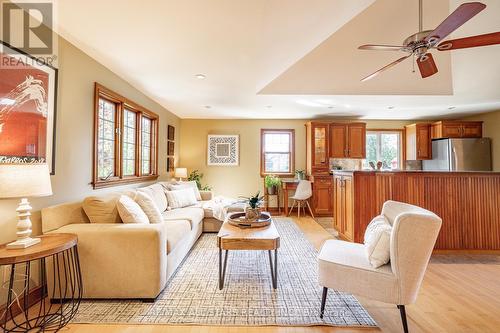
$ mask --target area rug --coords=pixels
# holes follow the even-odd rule
[[[269,325],[292,326],[327,325],[336,326],[377,326],[374,321],[353,295],[330,290],[323,320],[319,318],[319,313],[322,288],[318,285],[317,268],[317,252],[297,226],[290,218],[276,218],[275,223],[280,235],[280,248],[278,252],[278,290],[273,290],[267,251],[229,251],[225,284],[223,290],[218,290],[218,252],[216,234],[203,234],[170,280],[167,286],[154,303],[144,303],[139,300],[87,300],[82,302],[78,311],[72,322],[81,323],[178,324],[241,326],[258,326]]]

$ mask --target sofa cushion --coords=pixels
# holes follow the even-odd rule
[[[196,200],[201,201],[202,199],[201,195],[196,182],[194,181],[187,181],[189,182],[184,182],[172,183],[167,185],[167,189],[173,191],[189,188],[192,188],[195,194]]]
[[[130,197],[125,195],[121,195],[116,205],[120,216],[123,223],[130,223],[149,224],[149,220],[147,216],[137,202],[136,202]]]
[[[148,194],[153,200],[160,211],[161,212],[162,212],[166,210],[168,206],[168,202],[164,192],[163,186],[157,183],[149,186],[138,189],[138,191],[140,191]]]
[[[191,223],[191,227],[197,224],[201,223],[204,217],[204,210],[199,207],[185,207],[176,209],[168,210],[162,213],[163,219],[164,221],[179,220],[186,220]]]
[[[142,191],[138,191],[135,200],[147,216],[150,223],[163,223],[163,218],[160,211],[156,205],[154,201],[147,193]]]
[[[376,268],[388,263],[390,259],[390,241],[392,228],[385,216],[379,215],[372,220],[367,227],[364,237],[364,242],[367,256],[371,265]]]
[[[113,193],[108,195],[102,196],[91,196],[84,199],[82,207],[85,213],[89,219],[90,223],[122,223],[116,205],[120,195],[119,193]]]
[[[174,250],[177,245],[182,242],[184,238],[188,237],[191,230],[191,226],[189,221],[185,220],[169,220],[164,222],[166,227],[167,233],[167,254]]]
[[[186,188],[178,190],[166,191],[165,193],[168,200],[169,207],[173,209],[185,207],[193,205],[197,203],[196,197],[194,192],[192,188]]]

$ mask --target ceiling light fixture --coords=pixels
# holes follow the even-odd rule
[[[210,109],[212,107],[210,105],[206,105],[204,106],[206,109]]]
[[[455,106],[451,106],[447,108],[450,110],[455,109]]]
[[[266,108],[270,109],[271,107],[272,109],[272,105],[267,105]]]
[[[206,75],[202,74],[196,74],[195,76],[196,78],[201,80],[206,78]]]
[[[333,109],[334,107],[335,106],[330,106],[332,105],[328,106],[328,109]]]
[[[395,108],[394,106],[389,106],[388,109],[392,109],[391,110]]]
[[[352,106],[350,104],[346,104],[344,105],[346,108],[350,108]]]

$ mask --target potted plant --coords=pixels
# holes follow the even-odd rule
[[[303,170],[295,170],[295,175],[297,180],[304,180],[305,178],[305,171]]]
[[[244,201],[249,205],[245,208],[245,218],[250,221],[254,221],[258,219],[260,217],[261,213],[261,207],[260,207],[263,201],[263,196],[260,195],[260,191],[258,191],[254,196],[248,197],[241,197],[245,199]]]
[[[280,185],[281,187],[281,179],[278,177],[274,175],[266,175],[265,180],[265,187],[267,188],[267,192],[269,195],[273,195],[277,193],[277,189]]]
[[[202,191],[210,191],[211,189],[211,187],[207,185],[202,186],[201,181],[201,180],[203,177],[203,173],[201,173],[197,170],[193,170],[190,174],[188,178],[188,181],[195,181],[199,190]]]

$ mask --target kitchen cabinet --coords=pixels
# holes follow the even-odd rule
[[[329,129],[330,133],[329,142],[329,157],[334,158],[366,158],[366,123],[331,123]]]
[[[319,174],[329,175],[329,139],[328,141],[329,133],[329,124],[320,122],[310,122],[306,124],[306,145],[307,167],[307,173],[312,175]]]
[[[354,216],[353,212],[354,204],[353,177],[350,175],[336,175],[333,177],[334,183],[334,196],[333,200],[334,206],[334,225],[338,232],[340,237],[349,241],[354,241]]]
[[[312,198],[313,206],[312,208],[315,215],[322,216],[331,216],[333,213],[333,205],[332,200],[333,196],[332,177],[328,175],[329,176],[317,176],[313,178],[313,194]]]
[[[431,124],[425,123],[419,123],[405,126],[406,138],[406,160],[423,160],[432,159],[432,151],[431,128]]]
[[[449,138],[482,138],[482,121],[440,121],[432,124],[432,139]]]

